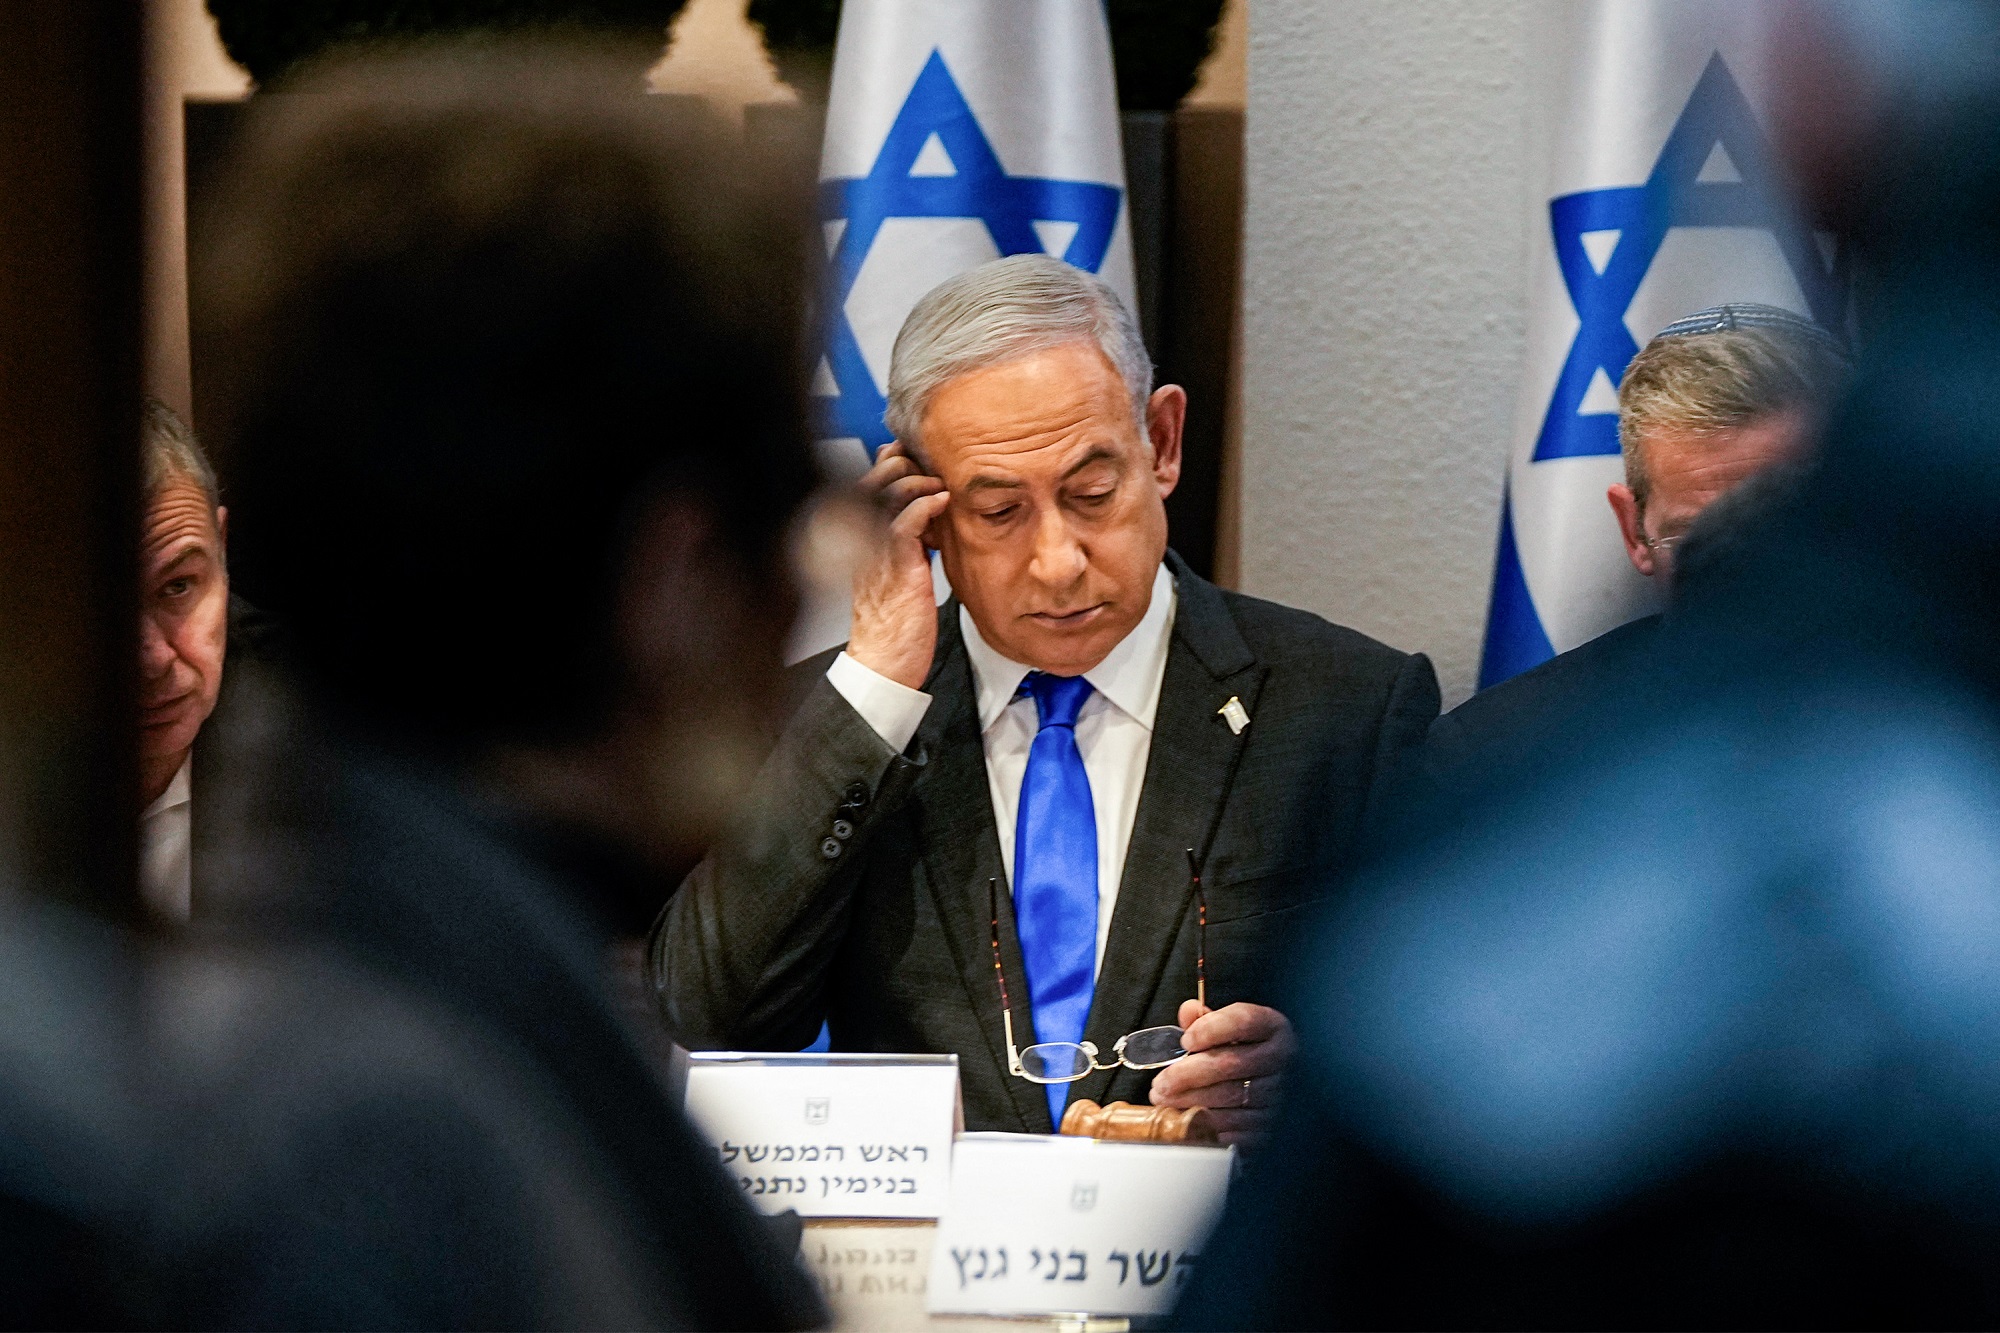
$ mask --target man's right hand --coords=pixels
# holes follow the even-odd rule
[[[930,668],[935,649],[937,612],[925,532],[947,507],[950,499],[941,480],[923,472],[898,440],[883,446],[859,485],[889,519],[872,556],[857,574],[854,588],[852,628],[846,651],[854,660],[885,677],[913,689],[921,689]]]

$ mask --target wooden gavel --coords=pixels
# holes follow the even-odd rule
[[[1201,1145],[1214,1145],[1219,1141],[1214,1119],[1205,1108],[1180,1109],[1114,1102],[1104,1106],[1089,1100],[1077,1100],[1067,1107],[1059,1131],[1063,1135],[1113,1141]]]

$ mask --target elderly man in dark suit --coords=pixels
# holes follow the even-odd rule
[[[1048,1132],[1072,1098],[1215,1107],[1228,1138],[1256,1134],[1275,1097],[1293,1037],[1285,1016],[1265,1004],[1278,948],[1328,890],[1384,777],[1437,711],[1431,665],[1308,614],[1223,591],[1197,577],[1168,550],[1164,500],[1178,480],[1185,391],[1158,387],[1131,315],[1103,281],[1043,256],[998,260],[943,284],[919,302],[896,341],[887,415],[898,441],[883,450],[867,482],[895,517],[857,587],[850,643],[797,669],[797,701],[746,815],[687,880],[654,928],[654,979],[668,1024],[691,1047],[801,1047],[827,1021],[835,1050],[956,1052],[969,1128]],[[956,596],[938,608],[926,548],[937,549]]]
[[[276,652],[278,633],[270,617],[230,590],[226,553],[228,518],[215,473],[195,433],[166,404],[149,399],[142,412],[141,437],[146,498],[140,538],[140,797],[140,882],[143,899],[159,921],[184,924],[190,917],[211,847],[227,833],[216,827],[208,794],[221,783],[200,739],[212,715],[230,712],[235,676],[224,672],[225,659],[266,661]]]
[[[141,433],[146,498],[140,537],[140,825],[142,894],[150,909],[163,920],[186,921],[191,905],[192,754],[203,726],[217,705],[233,614],[225,554],[228,510],[220,502],[216,477],[192,430],[166,405],[150,400],[143,409]]]

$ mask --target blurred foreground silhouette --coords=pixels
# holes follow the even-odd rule
[[[1846,48],[1820,47],[1868,79],[1793,90],[1794,113],[1855,126],[1859,103],[1879,98],[1868,132],[1831,144],[1814,128],[1794,155],[1818,204],[1851,228],[1871,271],[1856,386],[1828,425],[1817,465],[1714,507],[1690,536],[1675,607],[1643,663],[1573,706],[1567,747],[1492,759],[1476,800],[1412,824],[1357,891],[1301,987],[1304,1040],[1286,1136],[1220,1231],[1180,1318],[1190,1327],[1489,1326],[1985,1326],[2000,1317],[2000,946],[2000,6],[1812,6]]]
[[[285,629],[286,662],[246,665],[204,739],[216,846],[190,935],[152,966],[147,1020],[158,1107],[146,1193],[134,1201],[146,1282],[127,1298],[141,1323],[323,1327],[808,1327],[824,1317],[806,1282],[685,1122],[607,986],[607,954],[625,916],[652,912],[713,834],[754,754],[792,608],[783,539],[815,479],[802,423],[802,211],[759,181],[718,127],[629,91],[629,61],[491,40],[463,59],[444,45],[326,66],[259,98],[213,222],[209,310],[227,373],[206,428],[231,506],[233,573]]]

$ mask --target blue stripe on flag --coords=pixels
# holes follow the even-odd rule
[[[1479,678],[1479,688],[1484,689],[1551,659],[1555,652],[1535,609],[1518,554],[1512,524],[1510,493],[1503,502],[1502,520],[1487,630]]]

